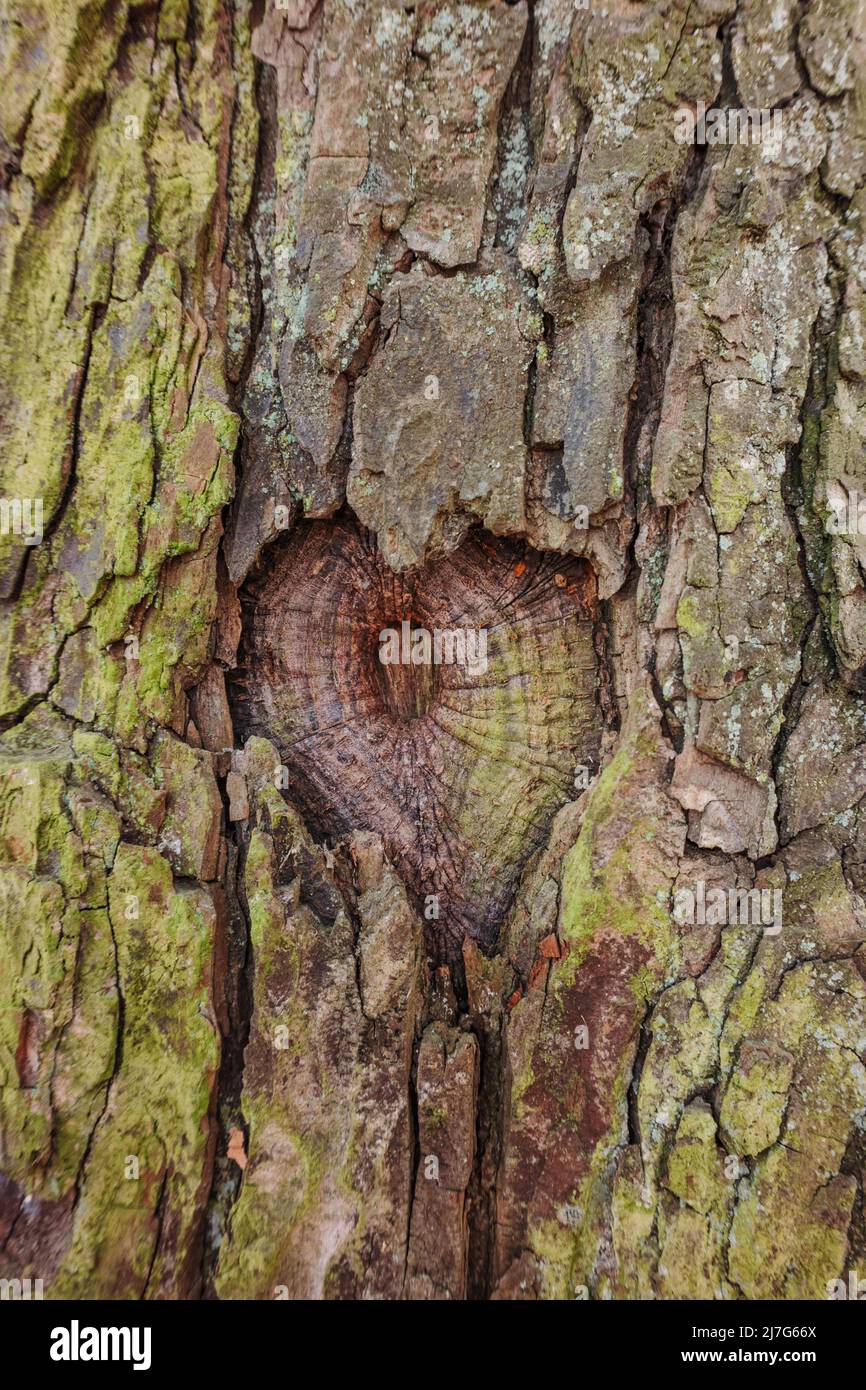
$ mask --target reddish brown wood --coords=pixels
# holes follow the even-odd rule
[[[247,586],[243,684],[235,686],[243,734],[259,733],[276,741],[289,772],[289,794],[320,834],[336,835],[353,828],[376,829],[423,908],[429,895],[438,897],[438,920],[427,903],[430,942],[448,955],[467,933],[490,945],[521,866],[540,843],[553,811],[572,793],[575,763],[591,762],[597,750],[596,663],[591,626],[596,610],[594,576],[584,560],[544,557],[524,545],[474,533],[459,549],[432,561],[415,573],[399,577],[384,564],[369,533],[347,521],[303,525],[265,555],[265,566]],[[487,673],[472,675],[455,664],[384,666],[379,659],[379,633],[404,621],[428,629],[487,629]]]

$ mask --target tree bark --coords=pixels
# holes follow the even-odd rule
[[[821,1299],[866,1258],[866,514],[866,249],[866,26],[859,0],[468,1],[324,0],[38,0],[7,20],[0,89],[3,505],[0,572],[0,1278],[41,1280],[52,1298]]]

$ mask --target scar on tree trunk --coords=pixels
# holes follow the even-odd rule
[[[350,519],[303,524],[267,551],[243,593],[245,622],[240,669],[233,686],[236,723],[242,734],[268,736],[281,751],[290,794],[317,835],[336,836],[357,828],[377,830],[426,915],[429,948],[436,959],[452,958],[466,935],[490,949],[524,863],[543,841],[553,813],[573,794],[576,766],[594,765],[601,731],[594,629],[599,616],[595,577],[585,560],[545,554],[476,529],[456,551],[433,559],[412,573],[397,575],[382,560],[373,537]],[[384,633],[402,634],[431,634],[434,660],[383,662]],[[449,633],[485,644],[484,662],[435,661],[436,644],[449,656]]]

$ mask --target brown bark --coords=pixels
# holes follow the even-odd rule
[[[866,819],[866,603],[862,208],[866,175],[866,32],[858,0],[656,0],[576,8],[570,1],[206,0],[39,4],[9,22],[0,95],[0,397],[4,470],[0,551],[0,1278],[42,1278],[48,1296],[83,1298],[823,1298],[866,1257]],[[424,656],[424,639],[484,636],[483,662]],[[382,661],[383,633],[395,631],[401,659]]]

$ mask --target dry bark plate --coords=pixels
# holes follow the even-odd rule
[[[428,946],[451,958],[466,933],[490,947],[523,863],[542,841],[552,815],[573,789],[575,766],[596,762],[600,728],[592,622],[597,606],[594,574],[584,561],[542,555],[524,546],[474,534],[459,548],[402,577],[385,565],[373,538],[351,521],[305,525],[293,532],[249,585],[245,652],[248,682],[238,705],[243,730],[273,739],[285,759],[292,797],[311,825],[330,835],[360,828],[378,831],[409,887],[420,899],[435,894]],[[416,630],[486,634],[487,662],[384,663],[379,635],[404,621]]]

